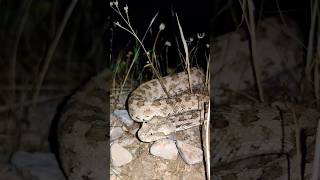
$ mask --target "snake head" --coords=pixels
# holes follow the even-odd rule
[[[176,127],[171,122],[162,120],[160,121],[164,123],[159,123],[159,121],[154,119],[149,122],[144,122],[139,130],[137,134],[139,139],[144,142],[151,142],[166,138],[170,135],[176,131]]]

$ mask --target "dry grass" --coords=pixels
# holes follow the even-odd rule
[[[254,76],[256,84],[258,90],[259,98],[261,102],[264,102],[264,94],[263,89],[261,83],[261,76],[259,66],[257,65],[257,61],[258,55],[257,57],[256,42],[255,22],[254,13],[254,5],[252,0],[239,0],[242,9],[243,17],[245,21],[249,31],[251,44],[252,64],[254,72]]]
[[[165,26],[163,23],[161,23],[152,47],[151,49],[152,55],[146,48],[143,43],[147,33],[153,24],[157,17],[158,13],[154,16],[150,22],[148,27],[142,39],[140,39],[134,30],[129,20],[128,8],[126,5],[124,8],[124,13],[119,9],[121,9],[118,3],[118,1],[110,2],[110,7],[120,16],[124,24],[123,26],[120,22],[116,22],[115,25],[130,34],[138,41],[139,45],[139,50],[141,47],[148,60],[143,68],[150,67],[153,73],[159,81],[164,91],[167,95],[167,98],[171,96],[165,87],[162,80],[162,76],[159,72],[160,62],[161,61],[157,58],[161,55],[156,53],[156,45],[161,31],[164,30]],[[197,45],[193,47],[190,52],[187,41],[185,38],[182,27],[177,14],[175,14],[180,36],[184,51],[183,55],[178,47],[178,51],[184,68],[188,74],[190,80],[190,68],[191,64],[190,55],[194,58],[198,49]],[[204,128],[205,140],[204,145],[205,143],[205,153],[206,165],[207,179],[210,179],[210,163],[209,158],[210,160],[209,137],[209,118],[205,122]],[[120,93],[126,82],[130,73],[134,63],[138,60],[138,55],[140,54],[135,54],[134,58],[130,65],[120,89]],[[209,69],[210,55],[207,60],[206,80],[207,90],[209,90]],[[166,50],[166,55],[165,53],[166,61],[168,62],[168,47],[172,45],[166,42],[165,46]],[[191,83],[189,80],[190,93],[192,93]],[[199,39],[203,38],[204,35],[199,35]],[[177,46],[179,47],[179,43],[176,37]],[[166,64],[168,69],[168,63]]]
[[[16,144],[14,149],[7,151],[6,146],[2,154],[12,153],[18,150],[27,151],[27,148],[23,145],[23,135],[32,131],[36,131],[37,133],[35,138],[45,142],[33,149],[34,152],[43,150],[50,151],[48,136],[56,133],[48,127],[57,122],[52,121],[53,114],[57,107],[57,102],[62,102],[77,87],[87,78],[97,72],[86,66],[93,64],[98,64],[98,60],[89,62],[84,59],[90,56],[98,56],[97,49],[101,48],[102,43],[99,44],[102,40],[101,36],[95,34],[95,39],[91,41],[94,47],[91,52],[79,52],[79,42],[83,42],[77,30],[81,28],[81,23],[92,26],[87,20],[82,20],[84,13],[91,22],[91,12],[85,11],[79,16],[78,11],[73,10],[91,2],[78,3],[78,0],[73,0],[69,2],[51,1],[42,1],[24,0],[20,2],[12,1],[1,1],[0,35],[0,39],[2,43],[2,49],[0,58],[1,70],[0,80],[1,102],[0,109],[3,128],[0,136],[7,134],[12,137],[18,135],[17,139],[6,139],[4,141],[10,140],[10,144]],[[90,26],[86,32],[89,38],[91,31]],[[84,73],[85,76],[81,76],[78,72],[83,72],[86,70],[91,70]],[[50,109],[50,112],[43,111],[43,109]],[[61,3],[68,6],[60,7]],[[42,122],[41,125],[37,124],[38,120]],[[7,145],[1,144],[0,149]],[[29,146],[34,146],[34,140]],[[100,27],[95,27],[91,28],[96,30]],[[91,7],[85,7],[87,11]],[[79,58],[80,53],[84,56]],[[73,39],[69,43],[68,39]],[[87,68],[82,71],[82,67]],[[42,129],[37,129],[41,126]],[[92,18],[96,20],[99,18]]]
[[[78,1],[79,0],[72,0],[63,18],[55,36],[55,37],[51,43],[49,48],[46,54],[45,58],[45,62],[41,70],[40,77],[37,83],[33,97],[33,107],[35,106],[38,101],[39,93],[45,77],[49,67],[55,51],[56,49],[63,32],[64,32],[65,27]]]

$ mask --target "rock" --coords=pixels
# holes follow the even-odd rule
[[[123,146],[123,147],[131,145],[135,143],[139,143],[138,142],[137,138],[133,137],[129,138],[131,137],[126,137],[122,139],[119,139],[119,145]]]
[[[105,180],[107,176],[109,177],[108,171],[106,168],[111,163],[107,161],[110,159],[109,146],[109,135],[106,128],[111,125],[106,120],[110,107],[107,95],[108,90],[106,90],[111,81],[111,76],[112,74],[107,68],[85,84],[74,94],[70,97],[66,104],[62,107],[59,121],[57,123],[57,138],[59,157],[60,162],[66,176],[69,180],[89,179],[92,180]]]
[[[59,167],[58,163],[53,153],[48,153],[39,152],[35,153],[30,153],[22,151],[17,151],[19,152],[14,153],[13,158],[12,156],[11,163],[21,172],[29,172],[31,176],[32,176],[39,180],[65,180],[65,178]]]
[[[260,81],[265,85],[264,88],[267,86],[286,83],[288,85],[293,84],[290,77],[298,78],[303,62],[303,48],[296,39],[300,39],[301,37],[300,29],[297,23],[288,17],[285,17],[286,23],[285,27],[280,19],[273,17],[260,19],[256,29],[256,49],[258,56],[255,62],[260,71]],[[239,29],[239,30],[216,37],[212,37],[211,43],[214,45],[211,48],[215,63],[211,63],[210,68],[211,71],[214,75],[211,85],[212,94],[214,97],[214,103],[219,104],[227,102],[231,92],[235,92],[254,87],[255,83],[254,74],[251,61],[251,55],[250,38],[246,32],[247,30],[243,28]]]
[[[118,117],[122,122],[128,126],[132,126],[133,125],[133,121],[129,115],[127,110],[116,110],[112,113],[114,113],[114,115]]]
[[[110,141],[111,141],[115,140],[119,138],[123,135],[123,131],[121,127],[115,127],[111,129],[110,132]]]
[[[121,166],[126,164],[130,162],[133,158],[130,152],[117,143],[113,143],[110,148],[112,164],[117,167],[117,166]]]
[[[161,157],[165,159],[175,160],[177,157],[178,151],[174,142],[175,141],[173,141],[169,139],[163,139],[156,141],[150,148],[150,152],[152,155]]]
[[[185,143],[181,141],[177,141],[176,144],[180,154],[182,158],[186,163],[190,165],[198,163],[201,163],[203,160],[203,153],[202,149],[195,147],[191,145]]]

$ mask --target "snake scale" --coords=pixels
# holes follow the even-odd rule
[[[162,82],[169,95],[166,94],[158,79],[153,79],[142,84],[132,92],[128,100],[128,107],[129,113],[132,119],[138,122],[144,122],[138,133],[138,137],[143,141],[148,142],[154,141],[163,138],[172,133],[200,125],[203,120],[205,113],[205,107],[204,103],[209,103],[209,97],[201,93],[190,93],[190,89],[199,89],[203,90],[205,86],[205,76],[202,70],[194,67],[190,69],[190,74],[184,72],[177,73],[173,75],[166,76],[162,78]]]

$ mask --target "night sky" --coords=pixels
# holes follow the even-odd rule
[[[172,12],[177,13],[184,33],[185,39],[197,37],[197,33],[201,33],[205,32],[206,36],[202,41],[202,46],[204,47],[206,43],[209,43],[209,13],[210,5],[209,0],[191,1],[174,1],[164,0],[158,1],[136,0],[122,1],[118,0],[121,10],[127,4],[131,24],[139,37],[141,39],[155,14],[159,12],[158,16],[153,24],[152,29],[153,34],[148,33],[144,42],[145,47],[148,49],[153,45],[160,23],[164,23],[166,27],[160,34],[158,42],[158,48],[164,48],[163,44],[167,41],[171,42],[172,46],[172,50],[169,53],[169,59],[178,59],[178,53],[175,41],[176,39],[181,45],[179,30],[176,19]],[[130,34],[119,28],[114,28],[114,38],[113,47],[115,51],[123,49],[130,40],[134,42],[134,38]],[[117,14],[113,12],[111,18],[113,22],[119,21],[120,24],[125,25],[121,19]],[[200,59],[205,59],[202,56]],[[135,44],[131,42],[130,45]],[[203,50],[199,51],[203,53]]]
[[[182,27],[184,31],[186,38],[197,33],[205,32],[209,33],[209,7],[210,5],[209,0],[189,1],[171,1],[167,0],[155,1],[140,0],[132,1],[119,1],[119,5],[123,6],[128,3],[130,20],[133,27],[142,35],[145,31],[154,15],[159,12],[158,16],[153,26],[154,31],[157,29],[160,23],[164,23],[166,26],[165,32],[163,30],[164,36],[177,36],[178,30],[176,19],[172,15],[172,11],[178,14],[179,19]],[[121,24],[121,19],[114,12],[111,17],[115,21],[119,21]]]
[[[173,18],[171,15],[171,9],[178,14],[180,22],[186,32],[191,33],[203,32],[208,31],[209,23],[209,12],[210,0],[186,1],[175,1],[163,0],[159,1],[137,0],[134,1],[132,0],[128,2],[130,13],[135,19],[141,23],[146,23],[148,24],[150,20],[157,11],[159,11],[159,19],[166,24],[171,25],[175,25],[175,22],[173,22]]]
[[[119,6],[123,8],[127,4],[129,9],[129,13],[131,24],[141,39],[153,17],[159,10],[159,14],[152,27],[153,34],[148,34],[146,39],[144,42],[147,47],[151,47],[159,27],[160,23],[165,23],[166,27],[164,31],[159,36],[163,41],[167,40],[173,42],[178,37],[180,42],[180,35],[176,19],[172,14],[172,12],[177,13],[184,32],[185,38],[196,37],[197,33],[205,32],[207,36],[204,41],[208,43],[210,34],[214,37],[228,32],[233,31],[237,28],[237,24],[241,21],[242,12],[238,0],[200,0],[196,1],[162,0],[127,0],[123,1],[118,0]],[[292,16],[301,23],[302,28],[308,29],[308,15],[309,4],[307,1],[293,0],[278,0],[279,5],[282,11],[283,15],[287,15]],[[256,17],[260,17],[260,13],[264,15],[264,16],[277,15],[279,11],[277,5],[277,0],[263,1],[264,0],[254,1]],[[113,48],[123,48],[129,41],[135,39],[130,35],[119,28],[115,28],[114,33],[115,40]],[[113,22],[118,21],[121,23],[121,19],[117,14],[113,12],[111,18]],[[237,18],[238,22],[234,21],[234,18]],[[173,59],[177,57],[177,55],[173,55]]]

